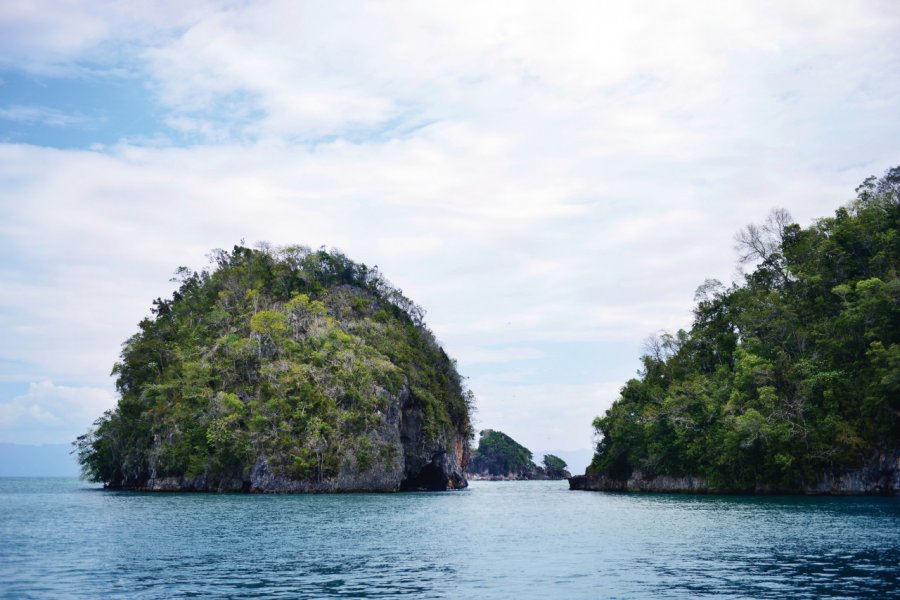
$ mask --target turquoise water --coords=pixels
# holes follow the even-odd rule
[[[75,479],[0,479],[0,597],[5,598],[319,598],[342,597],[373,598],[659,598],[686,597],[755,598],[900,597],[900,498],[705,497],[668,495],[619,495],[568,491],[565,482],[474,482],[467,491],[443,493],[302,496],[126,493],[101,491]]]

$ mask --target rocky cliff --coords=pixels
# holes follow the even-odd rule
[[[737,489],[720,488],[710,484],[706,478],[691,476],[676,477],[670,476],[645,476],[641,471],[634,471],[627,479],[618,479],[603,473],[581,475],[569,478],[570,490],[590,491],[641,492],[712,494],[719,493],[834,495],[900,495],[900,450],[888,453],[880,453],[868,460],[861,468],[822,474],[813,483],[787,487],[775,487],[767,485],[757,485],[751,488]]]
[[[207,472],[194,477],[165,475],[158,474],[157,465],[151,462],[149,478],[145,481],[124,482],[110,487],[146,491],[188,491],[298,493],[438,491],[467,488],[465,469],[468,459],[467,440],[464,436],[451,433],[438,440],[430,441],[424,438],[422,407],[406,386],[398,396],[392,397],[383,422],[366,437],[374,448],[402,448],[402,452],[393,454],[365,469],[359,468],[359,460],[349,460],[343,463],[335,475],[318,479],[301,479],[286,475],[271,465],[269,457],[264,454],[257,456],[251,468],[242,475],[211,475]]]

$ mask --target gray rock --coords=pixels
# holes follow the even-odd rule
[[[366,469],[359,468],[354,457],[345,457],[337,475],[319,480],[299,480],[280,474],[271,468],[269,457],[259,454],[249,471],[242,476],[214,477],[205,474],[192,478],[181,476],[157,476],[156,464],[151,462],[148,480],[121,485],[123,489],[150,491],[254,492],[261,493],[394,492],[404,490],[421,490],[438,491],[467,488],[465,469],[468,462],[468,440],[465,435],[453,430],[440,431],[435,439],[429,439],[425,432],[422,405],[406,385],[399,394],[391,395],[385,390],[380,391],[390,399],[388,411],[381,416],[381,424],[366,434],[378,458]],[[381,450],[390,447],[396,448],[397,452],[382,455]]]
[[[759,484],[752,489],[744,490],[717,489],[710,486],[705,478],[689,476],[681,477],[664,476],[646,477],[639,471],[634,471],[627,480],[614,479],[605,474],[581,475],[569,478],[570,490],[600,491],[695,493],[732,493],[737,492],[763,494],[779,493],[813,495],[900,495],[900,449],[892,452],[882,452],[872,457],[859,469],[822,474],[815,483],[796,488],[785,489]]]

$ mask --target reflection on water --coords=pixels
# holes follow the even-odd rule
[[[606,494],[568,491],[565,482],[476,482],[463,492],[380,495],[277,496],[194,494],[142,494],[99,491],[75,480],[0,479],[0,598],[100,597],[160,598],[200,596],[230,598],[265,597],[577,598],[604,597],[828,598],[900,596],[900,498],[699,497],[695,496]]]

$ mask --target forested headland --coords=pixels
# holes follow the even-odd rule
[[[113,488],[188,490],[323,491],[464,488],[473,398],[450,359],[423,322],[423,311],[383,278],[377,269],[355,263],[339,252],[295,247],[280,248],[235,246],[231,252],[213,251],[213,270],[194,272],[182,267],[176,274],[180,285],[171,298],[153,301],[152,317],[140,321],[138,332],[123,344],[120,361],[112,368],[120,398],[116,407],[99,418],[90,432],[76,440],[77,453],[85,476]]]
[[[739,260],[749,268],[741,281],[728,287],[709,279],[697,291],[691,329],[651,338],[638,377],[627,382],[611,408],[593,422],[600,443],[585,477],[572,479],[573,488],[828,493],[897,493],[900,488],[900,354],[900,166],[862,183],[852,201],[806,228],[794,223],[786,211],[776,209],[761,226],[748,226],[736,236]]]
[[[528,449],[503,432],[490,429],[486,429],[480,432],[478,446],[470,452],[471,459],[467,471],[473,479],[517,480],[546,479],[564,479],[570,476],[566,463],[563,459],[551,454],[544,455],[541,466],[533,463],[533,453]]]

